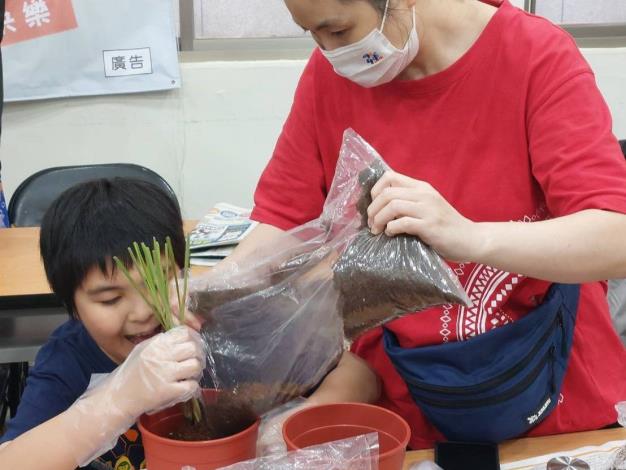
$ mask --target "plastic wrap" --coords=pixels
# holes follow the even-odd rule
[[[336,441],[291,452],[274,454],[225,467],[221,470],[351,470],[378,470],[378,436],[376,432],[347,439]]]
[[[389,167],[374,150],[351,129],[345,135],[333,182],[320,218],[286,232],[258,250],[241,264],[226,264],[203,277],[191,280],[188,309],[202,320],[202,335],[208,349],[207,374],[208,386],[228,391],[239,398],[242,407],[250,408],[259,415],[307,391],[320,382],[338,361],[343,351],[344,336],[350,340],[367,330],[404,315],[434,305],[455,302],[468,304],[469,300],[452,271],[433,250],[413,236],[372,236],[367,225],[367,208],[371,202],[371,188]]]
[[[615,407],[618,414],[618,422],[622,427],[626,427],[626,401],[623,401],[616,404]]]
[[[68,426],[65,432],[75,444],[75,455],[77,463],[81,466],[87,465],[94,459],[114,447],[120,436],[128,430],[141,414],[148,412],[156,412],[181,402],[188,400],[199,393],[198,381],[204,367],[204,351],[201,339],[196,332],[186,327],[177,327],[143,342],[134,348],[124,362],[105,378],[89,389],[63,414],[62,422]],[[91,429],[89,433],[80,432],[85,429]]]
[[[262,418],[259,430],[259,438],[257,442],[257,457],[282,453],[286,452],[286,444],[284,440],[282,431],[285,421],[292,415],[310,405],[306,399],[299,397],[265,414]]]

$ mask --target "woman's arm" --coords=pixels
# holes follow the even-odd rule
[[[529,223],[511,222],[476,223],[462,216],[430,184],[389,171],[372,189],[373,202],[368,210],[371,231],[376,234],[384,231],[390,236],[405,233],[417,236],[432,247],[446,259],[453,261],[468,261],[485,264],[506,271],[555,282],[576,283],[626,277],[626,215],[595,209],[585,210],[569,215],[549,220]]]
[[[231,265],[243,261],[250,256],[254,254],[257,250],[261,250],[270,242],[281,235],[285,233],[283,230],[268,224],[261,223],[251,231],[246,238],[239,243],[232,253],[215,267],[214,271],[218,272],[226,269]]]
[[[554,282],[579,283],[626,277],[626,215],[602,210],[585,210],[574,214],[545,221],[530,223],[517,222],[497,223],[480,223],[475,226],[477,240],[474,257],[477,262],[496,267],[502,270]]]
[[[317,405],[338,402],[358,402],[373,403],[377,401],[380,395],[380,385],[378,377],[374,371],[361,359],[357,356],[349,352],[344,352],[343,356],[335,369],[329,373],[317,390],[311,395],[307,401],[308,405]]]

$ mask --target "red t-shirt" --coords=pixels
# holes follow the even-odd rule
[[[320,51],[314,52],[301,78],[291,112],[255,194],[254,219],[286,230],[318,217],[332,181],[344,130],[351,126],[372,145],[395,171],[430,183],[463,215],[475,221],[537,221],[594,208],[626,213],[626,165],[612,130],[610,113],[596,85],[593,74],[569,35],[546,20],[526,13],[505,1],[470,50],[446,70],[420,80],[396,81],[368,90],[336,75]],[[626,399],[626,352],[613,329],[608,312],[605,283],[597,282],[582,285],[572,354],[557,408],[529,434],[540,435],[598,428],[616,422],[615,402]],[[470,308],[448,305],[410,315],[386,325],[396,334],[402,346],[411,347],[463,340],[516,320],[541,301],[550,283],[472,263],[451,264],[475,305]],[[382,405],[401,414],[412,425],[412,448],[430,447],[433,440],[441,437],[416,406],[384,350],[380,328],[366,334],[353,344],[353,351],[367,361],[381,377],[383,388]]]

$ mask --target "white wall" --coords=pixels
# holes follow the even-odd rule
[[[87,163],[133,162],[151,168],[166,178],[178,194],[186,216],[196,218],[220,200],[251,207],[253,188],[269,156],[291,104],[293,92],[305,61],[265,61],[261,62],[210,62],[182,64],[183,89],[170,92],[88,98],[80,98],[6,105],[0,157],[4,190],[8,199],[19,183],[30,174],[46,167]]]
[[[623,0],[564,0],[560,1],[550,0],[541,0],[536,2],[536,13],[549,19],[557,23],[570,24],[600,23],[622,23],[626,21],[626,2]]]
[[[6,105],[1,150],[3,184],[8,198],[22,179],[43,168],[62,165],[127,161],[145,165],[155,170],[168,180],[179,196],[186,216],[196,218],[202,215],[212,204],[221,200],[247,206],[251,205],[255,184],[271,152],[289,108],[297,81],[305,61],[251,61],[247,62],[203,62],[182,64],[183,88],[174,92],[60,100]],[[597,74],[600,87],[613,112],[615,134],[626,139],[626,48],[602,50],[586,50],[585,54]]]

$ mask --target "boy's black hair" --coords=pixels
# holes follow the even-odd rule
[[[133,242],[144,243],[152,247],[153,237],[162,244],[169,235],[171,239],[174,253],[178,266],[182,267],[184,263],[185,243],[182,218],[178,204],[171,196],[159,187],[148,182],[130,178],[111,178],[94,180],[74,186],[64,192],[54,201],[46,212],[41,225],[40,248],[48,281],[52,289],[63,302],[71,316],[76,317],[74,298],[75,291],[80,287],[90,270],[97,266],[104,274],[108,274],[107,268],[116,269],[112,263],[112,256],[118,256],[128,268],[133,264],[127,249]]]

